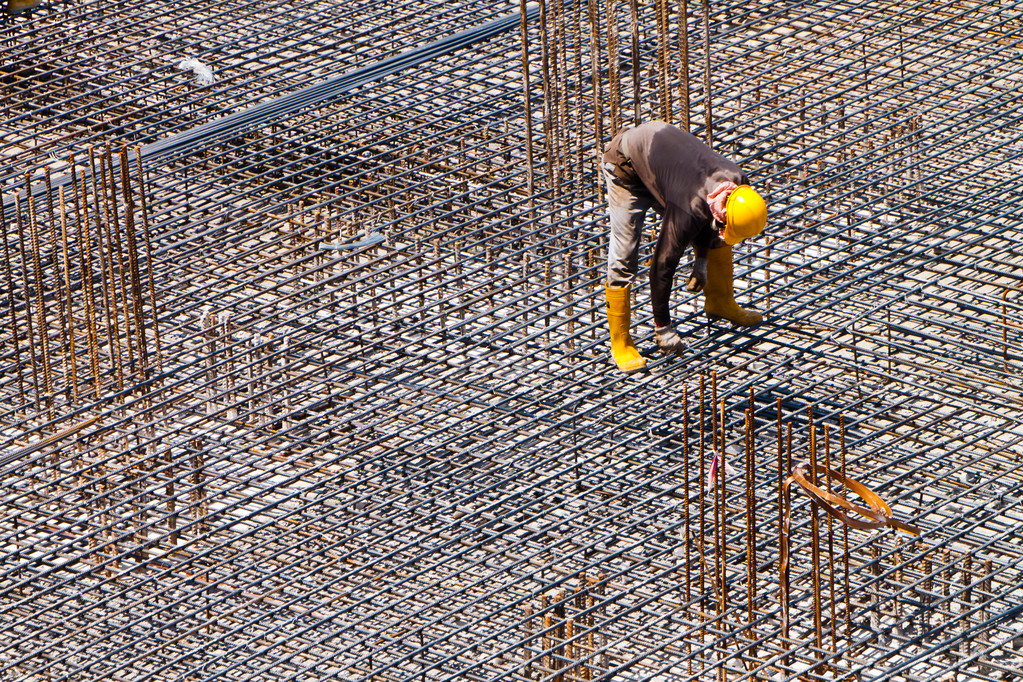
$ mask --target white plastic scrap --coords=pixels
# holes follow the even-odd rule
[[[195,75],[197,85],[209,85],[215,82],[216,78],[211,68],[195,58],[189,58],[181,61],[178,65],[178,70],[192,70]]]
[[[710,462],[707,480],[707,489],[708,493],[713,492],[717,470],[719,463],[723,468],[726,476],[730,476],[735,475],[736,471],[727,461],[724,455],[720,454],[716,451],[711,451],[712,458]],[[736,454],[725,449],[725,454]]]

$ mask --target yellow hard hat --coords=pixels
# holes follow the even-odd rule
[[[766,224],[767,216],[767,208],[763,199],[750,185],[740,185],[730,193],[725,203],[726,224],[722,237],[727,245],[737,244],[748,238],[753,237],[760,233]]]

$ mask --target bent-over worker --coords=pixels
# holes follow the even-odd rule
[[[736,164],[715,152],[691,134],[663,121],[652,121],[618,133],[605,149],[602,167],[608,190],[610,238],[605,289],[613,359],[623,372],[641,371],[647,365],[631,339],[630,287],[637,273],[639,245],[647,210],[652,207],[663,217],[649,271],[656,342],[665,351],[680,351],[685,345],[671,324],[669,297],[676,268],[686,247],[693,244],[696,260],[686,288],[694,292],[703,289],[705,314],[746,326],[758,324],[763,318],[758,312],[741,308],[735,303],[733,289],[732,246],[760,233],[766,222],[767,210],[764,200],[749,184],[747,176]]]

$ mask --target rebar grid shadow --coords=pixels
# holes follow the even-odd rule
[[[589,169],[598,134],[635,109],[628,59],[611,107],[595,107],[587,53],[589,5],[550,6],[544,17],[555,88],[543,92],[540,24],[529,24],[534,126],[523,118],[521,56],[512,32],[444,62],[428,61],[337,106],[308,106],[290,119],[136,173],[133,147],[125,148],[136,193],[84,180],[90,228],[150,220],[152,243],[133,280],[126,245],[78,249],[75,217],[64,265],[60,211],[21,211],[24,231],[8,230],[3,433],[14,457],[5,459],[3,673],[14,679],[129,677],[136,679],[560,679],[815,676],[822,660],[841,676],[930,675],[937,668],[993,678],[1014,664],[1015,592],[1019,579],[1019,256],[1014,244],[1019,149],[1009,54],[1017,43],[1003,28],[1019,9],[1010,4],[898,5],[900,19],[870,22],[868,5],[805,3],[727,22],[725,5],[708,17],[713,40],[741,61],[743,40],[756,41],[752,70],[714,101],[712,133],[724,150],[741,155],[772,196],[771,238],[737,251],[741,295],[770,313],[768,325],[749,332],[703,322],[692,298],[675,291],[679,325],[690,331],[691,348],[678,359],[652,355],[649,375],[622,381],[608,365],[601,307],[603,209]],[[926,531],[920,540],[850,533],[850,599],[828,611],[831,571],[814,591],[809,507],[794,508],[792,608],[805,619],[784,642],[779,635],[774,457],[790,425],[795,453],[830,427],[836,454],[840,414],[846,419],[851,471]],[[90,348],[69,349],[55,306],[62,291],[80,334],[86,334],[81,254],[91,256],[96,323],[114,330],[95,350],[101,380],[96,391]],[[137,299],[155,369],[147,380],[116,381],[136,369],[126,356]],[[731,449],[737,470],[757,451],[752,487],[738,472],[708,494],[706,462],[711,450]],[[658,64],[657,4],[637,8],[641,64]],[[43,343],[30,350],[28,334],[49,344],[52,388],[36,397],[29,374],[43,370]],[[667,101],[657,68],[637,72],[640,90]],[[690,67],[699,74],[701,15],[693,7]],[[689,111],[696,132],[707,110],[696,90]],[[639,290],[639,329],[648,329],[646,292]],[[823,589],[820,642],[812,602]],[[632,40],[623,14],[619,47]],[[323,252],[323,243],[367,246]],[[750,538],[758,561],[749,581]],[[668,119],[683,114],[676,95]]]

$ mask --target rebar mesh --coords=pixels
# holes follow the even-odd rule
[[[1019,679],[1021,673],[1021,314],[1019,59],[1023,2],[602,3],[593,0],[523,6],[486,3],[54,3],[6,20],[3,71],[4,290],[0,299],[3,468],[0,679],[397,680],[954,679]],[[699,297],[674,289],[674,317],[689,346],[676,357],[654,351],[647,287],[638,287],[633,326],[651,371],[623,378],[609,361],[602,289],[606,223],[595,158],[617,126],[658,117],[685,126],[740,162],[769,199],[769,229],[736,252],[736,294],[767,313],[764,325],[746,330],[703,317]],[[872,488],[922,534],[848,529],[792,492],[786,634],[781,597],[782,484],[795,463],[811,458]],[[709,481],[711,452],[725,453],[731,468]]]

